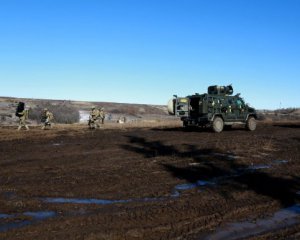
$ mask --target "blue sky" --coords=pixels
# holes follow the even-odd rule
[[[0,96],[116,102],[159,104],[165,104],[173,94],[184,96],[197,92],[204,93],[209,85],[222,85],[233,84],[235,93],[239,93],[253,106],[260,109],[275,109],[281,107],[300,107],[300,1],[292,0],[140,0],[0,0]]]

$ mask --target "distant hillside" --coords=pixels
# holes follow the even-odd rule
[[[166,118],[170,118],[167,112],[167,107],[159,105],[135,104],[103,102],[86,102],[82,101],[60,100],[31,99],[0,97],[0,124],[15,124],[17,120],[15,116],[15,111],[17,103],[21,101],[25,102],[26,106],[30,108],[30,121],[39,123],[39,115],[43,108],[47,107],[51,111],[56,111],[59,116],[60,122],[64,122],[64,118],[61,116],[76,112],[79,118],[72,116],[73,121],[67,120],[65,122],[86,122],[88,119],[89,113],[92,107],[98,108],[102,107],[105,109],[107,121],[116,121],[125,117],[126,121],[134,121]]]
[[[258,116],[260,120],[271,121],[292,121],[296,120],[299,121],[300,119],[300,109],[298,108],[284,108],[286,109],[269,110],[258,110]]]

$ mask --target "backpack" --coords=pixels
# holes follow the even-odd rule
[[[23,115],[18,114],[24,111],[25,107],[25,103],[23,102],[19,102],[17,108],[16,109],[16,113],[14,114],[18,117],[21,117]]]

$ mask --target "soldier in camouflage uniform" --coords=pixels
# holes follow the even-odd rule
[[[100,115],[100,111],[94,107],[93,107],[90,113],[88,124],[90,129],[95,129],[96,127],[98,128],[100,127],[99,122]]]
[[[42,114],[41,122],[43,123],[42,129],[44,130],[48,125],[51,129],[52,127],[52,121],[54,118],[53,113],[52,113],[46,108],[45,108]]]
[[[100,117],[101,123],[103,126],[104,122],[105,116],[104,108],[101,108],[100,111],[99,115]]]
[[[26,123],[26,121],[28,118],[28,114],[29,110],[28,109],[24,109],[23,111],[17,113],[19,118],[19,122],[18,131],[21,130],[22,127],[25,127],[28,132],[29,128]]]

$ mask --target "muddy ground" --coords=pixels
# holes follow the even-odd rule
[[[37,127],[27,131],[17,132],[14,127],[0,127],[0,239],[131,239],[300,239],[300,233],[300,136],[300,123],[259,123],[257,131],[247,132],[242,128],[234,128],[217,134],[207,130],[192,129],[184,130],[178,126],[130,127],[123,126],[118,128],[108,127],[92,131],[83,126],[71,127],[58,127],[44,132]]]

